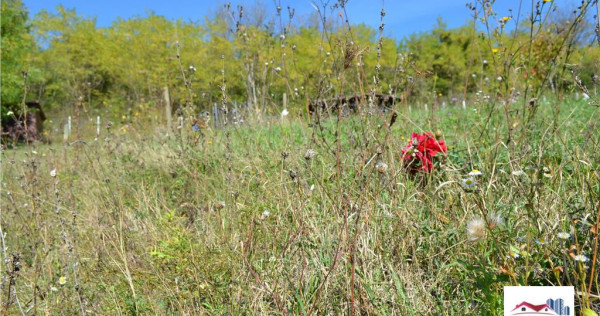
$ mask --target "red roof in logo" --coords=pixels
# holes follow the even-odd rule
[[[536,305],[534,305],[530,303],[524,301],[516,306],[512,311],[514,311],[519,308],[524,306],[532,309],[537,312],[545,308],[552,310],[552,308],[546,304]]]

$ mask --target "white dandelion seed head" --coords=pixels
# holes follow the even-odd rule
[[[288,115],[289,113],[290,112],[286,109],[283,109],[282,113],[281,111],[281,116],[282,118]]]
[[[494,229],[494,228],[502,226],[504,223],[504,221],[500,214],[496,213],[489,213],[487,217],[488,222],[490,227],[490,229]]]
[[[474,218],[467,223],[467,228],[466,226],[468,240],[474,242],[483,240],[486,236],[486,221],[481,218]]]
[[[385,173],[388,169],[388,165],[384,162],[380,161],[375,166],[376,170],[380,173]]]
[[[313,158],[317,155],[317,153],[316,151],[312,149],[308,149],[305,154],[304,157],[307,160],[309,160]]]
[[[276,67],[274,70],[278,72],[280,72],[282,70],[281,67]]]
[[[264,210],[262,214],[262,217],[265,218],[269,216],[270,215],[270,211],[268,210]]]
[[[50,175],[51,177],[55,177],[57,176],[57,172],[56,169],[54,169],[50,171]]]

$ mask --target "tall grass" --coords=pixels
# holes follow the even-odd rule
[[[595,204],[598,198],[598,133],[591,132],[590,125],[598,120],[598,112],[583,101],[569,100],[563,103],[558,129],[539,128],[530,131],[529,150],[515,157],[500,139],[505,131],[480,134],[486,128],[478,109],[439,108],[434,116],[423,110],[402,110],[386,141],[371,155],[365,154],[371,145],[359,139],[379,139],[379,129],[360,130],[358,117],[348,118],[340,129],[340,152],[326,144],[335,141],[336,119],[323,122],[323,136],[316,138],[315,126],[295,120],[221,130],[203,130],[203,135],[186,128],[177,137],[165,138],[163,134],[145,130],[142,123],[124,136],[111,133],[97,141],[82,141],[67,145],[42,145],[3,152],[3,228],[10,283],[14,293],[4,292],[7,311],[116,314],[114,313],[335,314],[348,310],[352,301],[356,312],[378,314],[499,314],[503,285],[574,285],[579,293],[586,293],[587,281],[597,282],[589,273],[593,252]],[[417,126],[440,131],[450,146],[447,159],[432,174],[414,177],[405,172],[398,153]],[[466,229],[468,220],[482,216],[482,210],[502,217],[504,224],[477,242],[470,242]],[[459,183],[474,168],[481,170],[476,191],[466,192]],[[571,258],[567,247],[572,245],[589,258],[586,269]],[[597,304],[593,297],[580,294],[579,304]],[[369,124],[386,125],[386,119],[370,116]],[[374,166],[378,160],[388,165],[386,172],[378,172]],[[557,232],[570,232],[571,240],[558,239]],[[525,175],[512,175],[515,170],[531,171]],[[307,160],[307,147],[317,154]],[[546,166],[550,177],[542,176]],[[542,105],[542,113],[552,111]]]
[[[180,129],[166,130],[145,116],[129,118],[126,126],[107,125],[97,138],[95,127],[79,133],[79,138],[62,143],[58,134],[50,144],[35,144],[2,151],[2,293],[0,302],[5,314],[292,314],[499,315],[502,309],[503,285],[575,285],[577,311],[598,310],[598,230],[600,194],[598,108],[572,96],[546,97],[544,82],[520,95],[504,82],[517,81],[511,62],[499,74],[506,81],[484,88],[466,108],[429,103],[427,108],[401,102],[390,113],[377,111],[362,103],[358,114],[343,115],[343,110],[308,120],[306,115],[293,115],[272,119],[263,113],[220,130],[208,124],[192,129],[193,108],[185,108],[186,122]],[[450,146],[430,173],[408,173],[402,155],[413,134],[431,131]],[[361,49],[353,46],[351,24],[345,24],[349,35],[333,67],[337,79],[330,82],[341,94],[354,86],[366,94],[383,90],[377,81],[360,77],[360,65],[351,72]],[[222,105],[226,107],[227,95],[225,63],[222,59]],[[191,85],[184,66],[180,66],[186,89]],[[464,180],[470,178],[477,184],[465,187]],[[411,81],[405,78],[405,91],[411,90]],[[322,46],[328,41],[325,31]]]

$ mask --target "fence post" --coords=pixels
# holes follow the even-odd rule
[[[96,132],[96,138],[97,140],[100,136],[100,125],[101,123],[100,116],[97,116],[96,125],[97,125]]]
[[[218,107],[216,103],[214,103],[213,108],[213,122],[214,128],[217,128],[219,126],[218,119],[219,121]]]
[[[172,110],[170,100],[169,91],[167,86],[163,86],[163,96],[165,104],[165,109],[167,121],[167,126],[168,130],[172,130]]]
[[[68,141],[69,129],[68,124],[65,124],[63,130],[63,139],[65,143]]]
[[[68,126],[67,130],[68,134],[67,133],[68,137],[71,137],[72,133],[72,117],[70,116],[68,116],[68,122],[67,126]]]

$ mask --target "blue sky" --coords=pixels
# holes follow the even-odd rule
[[[432,29],[438,17],[442,17],[449,27],[456,27],[464,24],[470,17],[470,11],[466,8],[465,3],[471,0],[349,0],[347,10],[351,23],[364,23],[378,29],[381,7],[385,7],[386,15],[384,19],[386,35],[393,37],[399,40],[413,33],[426,31]],[[186,21],[203,21],[205,16],[210,16],[227,1],[185,0],[103,0],[23,0],[32,17],[42,9],[55,13],[55,8],[60,4],[70,9],[75,9],[78,14],[88,18],[96,17],[98,27],[109,26],[118,16],[125,19],[137,16],[145,17],[150,10],[169,19],[176,19],[180,18]],[[283,9],[282,16],[287,19],[287,5],[295,9],[297,19],[307,18],[311,12],[315,12],[310,0],[258,0],[268,10],[273,13],[277,1]],[[508,8],[513,8],[516,15],[520,0],[498,0],[493,7],[500,16],[509,14]],[[231,0],[232,8],[239,4],[245,7],[251,7],[256,4],[257,0],[235,1]],[[524,8],[522,13],[530,12],[530,1],[524,1]],[[321,3],[321,0],[315,0],[314,3]],[[336,0],[329,0],[331,4]]]

